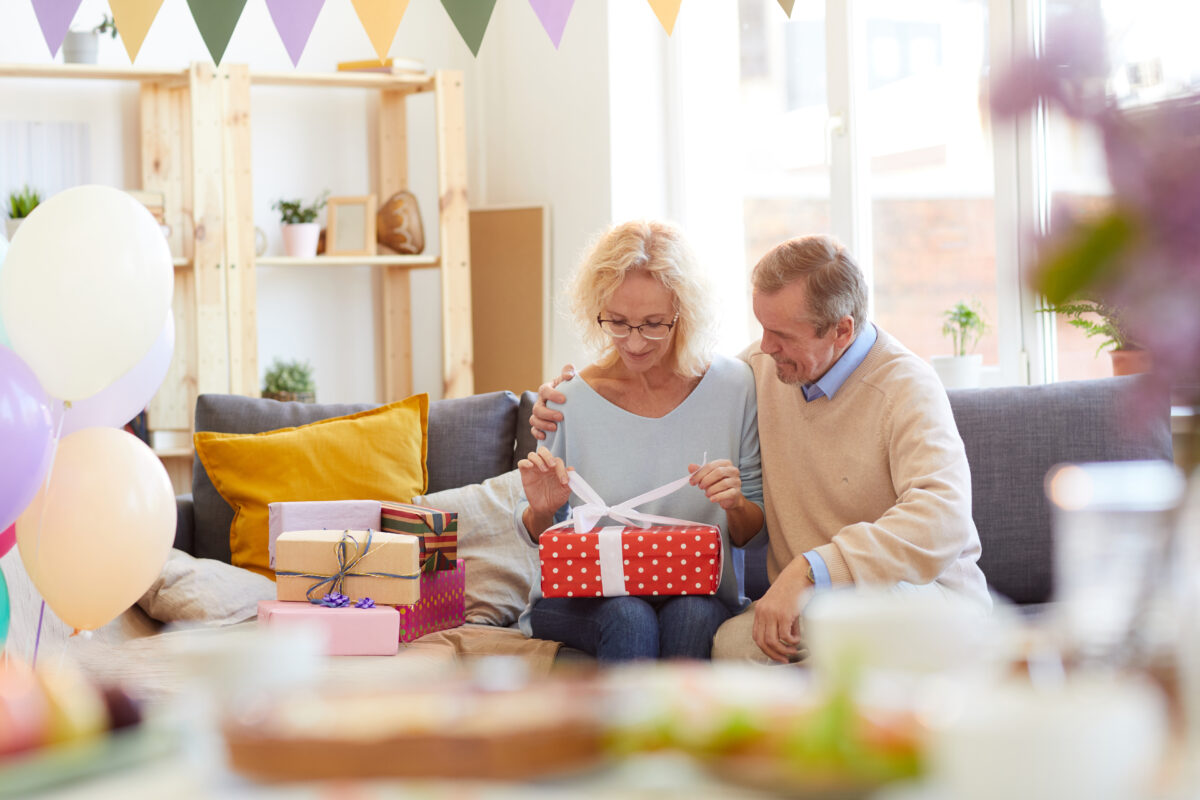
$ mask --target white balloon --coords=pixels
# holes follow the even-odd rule
[[[41,203],[15,232],[0,277],[0,310],[12,348],[33,370],[49,396],[70,401],[93,396],[139,363],[161,333],[172,298],[174,275],[170,251],[162,231],[150,212],[127,193],[110,187],[88,185],[68,189]]]

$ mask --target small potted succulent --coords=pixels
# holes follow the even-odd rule
[[[970,304],[959,300],[954,306],[943,312],[942,334],[951,340],[953,347],[953,355],[933,356],[932,363],[945,388],[973,388],[979,386],[982,367],[982,355],[971,352],[987,328],[978,303]]]
[[[8,200],[6,227],[6,238],[11,242],[21,222],[35,209],[42,199],[40,193],[26,185],[20,190],[10,193]]]
[[[293,360],[287,361],[276,358],[264,376],[262,397],[285,402],[289,401],[311,403],[315,402],[315,383],[313,379],[313,367],[306,361]]]
[[[289,200],[279,198],[272,207],[280,212],[284,249],[287,257],[310,258],[315,256],[320,235],[320,225],[316,222],[318,214],[325,207],[328,190],[316,198],[312,203],[306,204],[301,199]]]
[[[1096,352],[1108,349],[1112,362],[1114,375],[1127,375],[1148,372],[1150,368],[1148,353],[1134,342],[1128,329],[1123,322],[1120,310],[1105,302],[1087,299],[1078,299],[1051,305],[1038,310],[1065,316],[1068,324],[1083,331],[1087,337],[1102,337]]]
[[[68,31],[64,40],[62,50],[65,63],[88,64],[96,64],[100,40],[103,35],[110,35],[114,40],[118,33],[113,18],[105,14],[99,24],[87,31]]]

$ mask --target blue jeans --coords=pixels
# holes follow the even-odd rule
[[[725,605],[714,596],[685,596],[586,598],[541,598],[533,604],[530,619],[533,637],[557,641],[593,655],[601,662],[665,658],[710,659],[714,633],[731,614]]]

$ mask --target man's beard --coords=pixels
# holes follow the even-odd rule
[[[784,366],[780,362],[776,362],[776,368],[777,378],[782,384],[799,387],[805,382],[796,374],[794,361],[786,364],[792,368],[791,372],[785,375]]]

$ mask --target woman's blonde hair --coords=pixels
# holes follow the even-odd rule
[[[628,273],[639,270],[654,278],[672,294],[674,310],[678,315],[672,334],[672,352],[675,373],[686,376],[701,376],[710,364],[716,324],[712,295],[694,254],[680,230],[672,224],[651,220],[637,220],[613,226],[593,240],[567,288],[570,309],[582,331],[584,343],[600,355],[600,364],[612,363],[617,357],[614,343],[600,328],[596,321]]]

